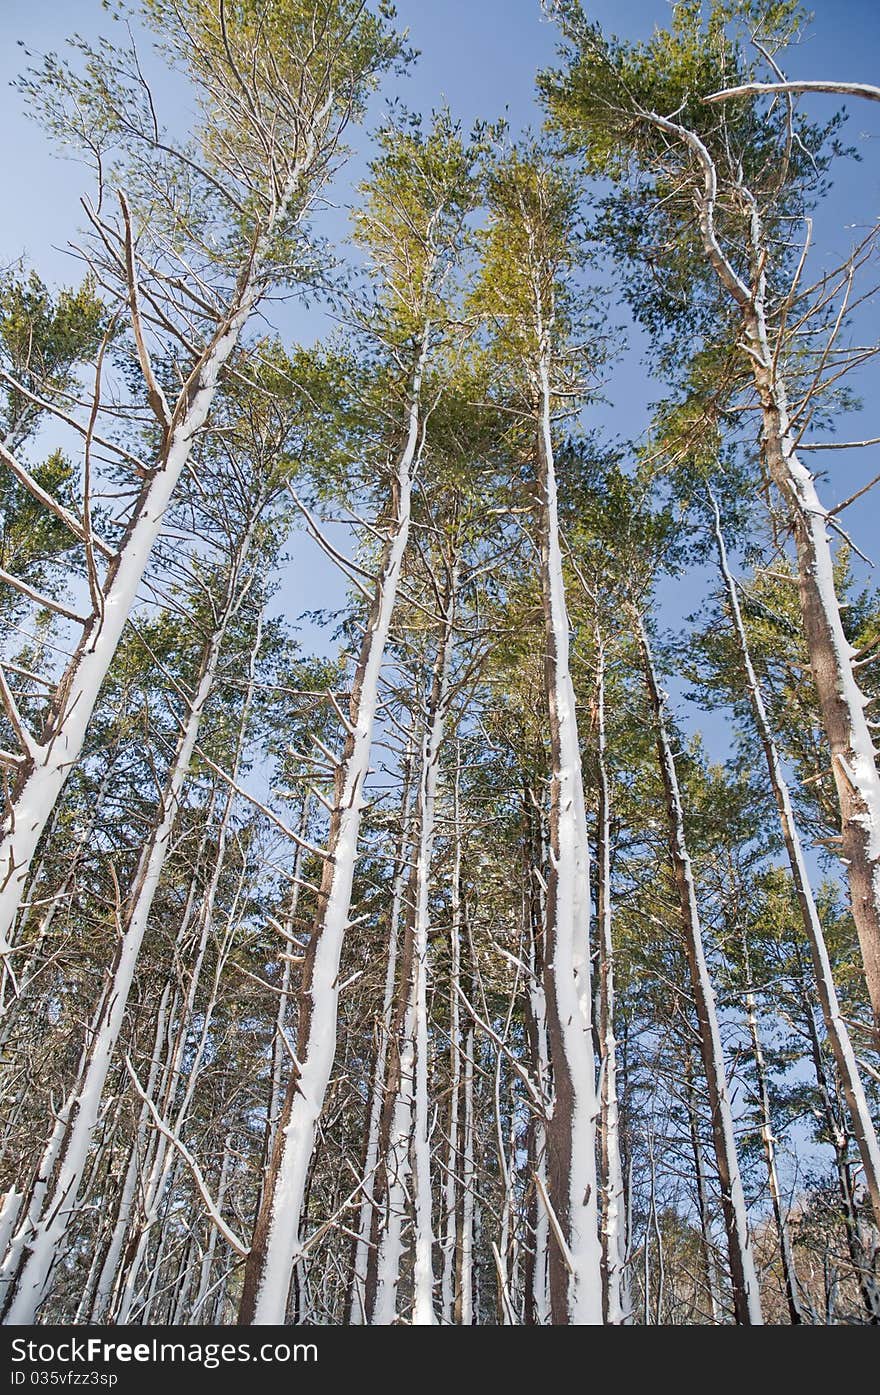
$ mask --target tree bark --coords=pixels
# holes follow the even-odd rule
[[[539,364],[540,403],[537,438],[537,455],[541,501],[541,575],[545,628],[545,680],[549,717],[551,754],[550,855],[546,916],[545,989],[554,1096],[547,1134],[548,1192],[556,1223],[549,1255],[551,1317],[554,1324],[602,1324],[602,1290],[595,1147],[595,1119],[598,1111],[592,1038],[589,942],[589,853],[574,691],[569,664],[569,622],[565,596],[559,533],[556,475],[551,432],[551,398],[547,358]]]
[[[242,268],[227,314],[197,362],[167,422],[156,464],[143,484],[120,546],[110,561],[101,589],[100,602],[86,622],[77,648],[55,690],[39,739],[30,738],[0,829],[0,954],[7,953],[25,882],[43,832],[82,747],[100,689],[113,658],[159,533],[169,501],[189,460],[195,440],[206,423],[221,375],[237,346],[243,330],[266,288],[266,268],[276,227],[284,220],[305,172],[314,157],[314,133],[280,193],[278,203]]]
[[[102,996],[85,1046],[80,1073],[63,1111],[65,1122],[60,1141],[53,1135],[40,1168],[41,1177],[54,1179],[49,1199],[18,1229],[4,1260],[2,1274],[9,1284],[4,1322],[31,1323],[48,1291],[52,1269],[81,1185],[107,1075],[122,1027],[139,955],[178,816],[183,789],[198,738],[202,718],[214,686],[222,644],[238,598],[232,575],[224,610],[204,649],[196,691],[188,709],[164,791],[157,821],[140,860],[108,984]],[[57,1156],[49,1159],[57,1145]]]
[[[412,476],[418,453],[421,425],[421,383],[428,340],[424,337],[414,373],[406,443],[398,461],[394,494],[395,513],[355,673],[344,752],[336,773],[336,793],[321,881],[319,914],[312,931],[304,969],[299,1016],[296,1067],[292,1070],[268,1167],[244,1279],[238,1322],[244,1325],[282,1324],[285,1318],[292,1271],[298,1256],[305,1183],[316,1131],[335,1057],[340,959],[349,913],[381,670],[410,527]]]
[[[777,807],[802,923],[809,947],[818,999],[847,1104],[877,1225],[880,1230],[880,1145],[865,1094],[848,1031],[841,1012],[824,935],[808,873],[789,791],[772,731],[760,684],[752,661],[735,582],[729,566],[718,506],[710,491],[709,498],[713,510],[715,538],[733,626],[743,668],[753,717],[764,754]]]
[[[670,853],[681,911],[685,945],[699,1027],[700,1043],[711,1113],[712,1131],[728,1245],[728,1254],[736,1320],[739,1325],[755,1325],[763,1322],[755,1263],[740,1172],[714,992],[706,959],[692,868],[685,839],[683,812],[674,760],[668,736],[664,707],[656,677],[647,634],[641,616],[636,619],[637,634],[643,657],[647,689],[654,718],[669,829]]]
[[[599,934],[599,998],[601,1169],[603,1199],[601,1224],[604,1318],[607,1325],[622,1325],[630,1320],[631,1304],[628,1289],[625,1191],[620,1143],[619,1107],[617,1085],[617,1045],[614,1032],[615,1003],[611,887],[611,802],[606,757],[605,698],[605,652],[603,640],[596,632],[596,693],[598,774],[597,915]]]

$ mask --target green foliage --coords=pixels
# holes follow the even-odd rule
[[[770,6],[754,0],[683,0],[673,5],[669,28],[657,28],[646,42],[627,42],[604,34],[598,25],[588,21],[578,0],[565,0],[555,8],[564,40],[561,52],[565,67],[543,73],[538,82],[550,114],[584,157],[591,172],[619,178],[633,165],[649,173],[676,151],[673,143],[649,118],[655,113],[696,132],[725,167],[745,155],[742,175],[746,183],[774,178],[780,141],[784,141],[785,111],[754,102],[707,106],[702,99],[714,92],[754,79],[763,60],[754,42],[777,50],[794,36],[807,15],[797,0],[783,0]],[[795,164],[795,172],[804,179],[809,161]]]
[[[369,177],[359,186],[360,199],[353,216],[355,241],[366,251],[376,282],[384,335],[391,344],[421,339],[427,327],[445,326],[453,313],[451,299],[466,237],[466,221],[478,202],[479,190],[475,167],[485,139],[479,129],[468,142],[447,109],[435,112],[427,129],[419,116],[399,109],[375,135],[379,153],[369,164]]]
[[[55,568],[66,563],[72,544],[70,532],[54,515],[50,513],[4,469],[0,474],[0,566],[40,587],[54,591]],[[31,472],[40,487],[52,493],[55,498],[68,505],[74,503],[76,494],[73,469],[64,454],[57,450]],[[4,589],[3,604],[14,605],[21,600]]]
[[[541,79],[554,133],[510,145],[503,122],[466,133],[447,108],[422,118],[395,104],[379,130],[351,220],[360,264],[345,278],[326,266],[302,224],[383,73],[409,59],[390,4],[342,0],[143,0],[139,9],[197,109],[190,131],[161,129],[132,49],[75,41],[72,66],[51,56],[24,82],[56,136],[89,149],[104,179],[103,232],[89,249],[128,316],[122,221],[108,190],[118,175],[130,194],[144,318],[156,375],[170,399],[223,308],[312,134],[320,151],[268,256],[267,278],[321,280],[341,329],[307,349],[263,327],[233,353],[180,483],[23,904],[15,956],[33,970],[2,1028],[24,1064],[3,1113],[3,1186],[34,1171],[35,1138],[51,1130],[118,945],[118,933],[210,639],[226,616],[223,644],[135,977],[117,1060],[133,1059],[201,1167],[208,1188],[242,1231],[259,1204],[271,1127],[267,1082],[304,983],[302,953],[322,913],[323,847],[334,818],[363,641],[395,512],[394,475],[421,376],[410,529],[383,662],[358,853],[339,973],[338,1049],[304,1217],[309,1318],[336,1322],[345,1307],[368,1103],[389,1082],[374,1079],[392,915],[399,913],[396,1001],[411,1001],[401,965],[412,930],[412,885],[394,907],[393,869],[424,866],[418,822],[428,784],[420,761],[449,578],[457,582],[429,886],[428,1068],[438,1221],[452,1179],[461,1203],[464,1098],[451,1128],[452,1065],[472,1061],[474,1256],[484,1277],[503,1259],[519,1303],[533,1237],[535,1106],[523,1076],[537,1079],[551,777],[536,473],[538,414],[549,397],[571,666],[590,842],[599,843],[598,661],[602,654],[618,1079],[633,1279],[663,1322],[707,1319],[694,1149],[710,1153],[709,1126],[655,720],[635,624],[649,629],[666,708],[709,971],[715,986],[753,1228],[771,1269],[779,1244],[760,1214],[767,1191],[745,995],[756,994],[779,1154],[831,1155],[845,1172],[853,1153],[816,1009],[811,968],[723,595],[715,584],[709,486],[738,561],[743,617],[804,830],[835,976],[853,1033],[868,1019],[857,937],[839,876],[838,811],[810,671],[789,544],[764,500],[738,315],[702,256],[696,209],[701,175],[685,145],[651,118],[660,113],[696,131],[718,166],[717,226],[724,251],[744,278],[756,274],[744,241],[753,193],[767,233],[770,321],[783,333],[778,296],[791,274],[790,225],[823,189],[838,127],[811,128],[782,103],[704,104],[705,94],[752,74],[803,22],[795,0],[685,0],[644,44],[605,37],[574,0],[553,5],[565,43],[559,70]],[[31,392],[88,414],[89,373],[109,322],[94,283],[55,293],[18,271],[0,281],[0,364]],[[138,1136],[138,1104],[121,1069],[109,1092],[85,1202],[74,1209],[47,1321],[76,1311],[93,1259],[106,1253],[129,1149],[154,1146]],[[598,248],[615,258],[623,297],[650,336],[663,394],[639,442],[609,443],[588,416],[612,336]],[[7,471],[0,478],[0,564],[44,591],[86,592],[82,548]],[[153,1321],[200,1277],[208,1228],[190,1170],[177,1168],[162,1216],[143,1227],[145,1264],[155,1264]],[[19,639],[29,602],[4,587],[5,656],[21,713],[36,731],[70,634],[46,609]],[[114,332],[102,432],[142,455],[164,428],[146,408],[133,337]],[[869,661],[880,639],[880,596],[856,584],[845,548],[834,574],[849,641]],[[131,517],[132,456],[109,463],[93,450],[93,512],[111,541]],[[318,533],[347,556],[331,614],[317,567],[291,599],[283,566]],[[73,514],[83,510],[79,468],[57,450],[31,472]],[[0,428],[16,447],[38,441],[43,409],[5,387]],[[229,1319],[241,1273],[216,1246],[217,1312]],[[665,633],[673,587],[703,593],[684,633]],[[842,1248],[841,1199],[815,1184],[826,1237]],[[0,759],[15,779],[15,707],[6,700]],[[335,629],[326,645],[290,624],[289,606]],[[800,382],[815,360],[787,343],[779,358]],[[709,1231],[722,1235],[719,1188],[707,1166]],[[880,700],[876,668],[858,670],[868,700]],[[461,997],[452,980],[452,930],[459,935]],[[170,1015],[154,1052],[158,1006],[166,989]],[[580,932],[597,949],[595,904]],[[482,1277],[479,1318],[496,1318]],[[205,927],[202,979],[191,976]],[[286,836],[301,823],[312,851]],[[500,1226],[509,1248],[489,1253]]]
[[[581,226],[581,183],[550,146],[526,142],[487,163],[485,182],[488,217],[476,235],[480,258],[480,276],[468,298],[468,310],[487,324],[493,365],[509,378],[509,392],[530,402],[539,398],[538,368],[542,359],[551,367],[551,387],[583,397],[586,372],[596,370],[604,354],[604,339],[596,330],[595,296],[578,277],[585,265],[584,248],[577,234]]]
[[[160,63],[178,72],[188,84],[199,109],[190,130],[169,129],[160,122],[146,69],[132,41],[120,46],[103,37],[93,44],[77,36],[69,41],[70,59],[48,53],[17,82],[33,113],[60,145],[79,152],[95,170],[100,210],[107,181],[124,189],[136,216],[136,230],[208,264],[234,267],[284,199],[287,212],[275,225],[274,253],[283,268],[304,254],[298,230],[315,187],[327,176],[349,121],[362,115],[365,103],[385,72],[409,60],[402,38],[394,31],[394,6],[382,0],[372,10],[358,0],[242,0],[141,0],[132,11],[154,34]],[[114,17],[127,18],[127,8],[120,5]]]
[[[713,92],[760,77],[765,52],[775,53],[795,36],[806,15],[794,0],[768,6],[751,0],[690,0],[673,6],[670,26],[640,44],[618,40],[586,20],[578,0],[566,0],[555,8],[563,34],[562,67],[543,73],[539,82],[551,122],[591,173],[611,181],[611,192],[599,198],[596,230],[628,268],[620,287],[637,318],[660,339],[686,332],[708,334],[731,310],[702,252],[695,210],[704,176],[687,144],[654,118],[670,120],[699,138],[716,167],[719,189],[713,214],[725,253],[748,282],[751,278],[747,245],[754,198],[769,237],[779,234],[781,245],[766,271],[771,283],[781,285],[793,269],[794,249],[786,245],[791,219],[800,217],[826,189],[830,161],[843,153],[837,134],[843,118],[838,114],[823,126],[812,125],[785,104],[756,98],[708,105],[702,100]]]
[[[89,277],[79,288],[63,288],[54,295],[35,272],[13,271],[0,278],[0,364],[25,390],[49,403],[59,403],[75,384],[79,371],[93,360],[108,326],[107,312]],[[14,452],[36,426],[42,409],[12,385],[4,381],[0,425],[7,447]]]

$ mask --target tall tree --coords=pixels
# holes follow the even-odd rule
[[[717,344],[722,333],[760,414],[762,463],[783,502],[795,544],[803,623],[837,791],[843,851],[868,988],[880,1042],[880,781],[873,742],[834,583],[829,514],[797,446],[816,413],[820,396],[858,359],[837,342],[860,253],[839,271],[839,308],[828,321],[828,281],[811,301],[801,282],[810,241],[809,208],[824,188],[823,177],[837,148],[837,119],[824,129],[811,126],[795,113],[791,100],[761,105],[761,99],[712,105],[701,100],[721,88],[747,86],[762,63],[777,68],[775,57],[803,17],[794,0],[766,9],[747,0],[704,6],[696,0],[674,6],[672,25],[641,44],[610,39],[586,19],[578,0],[555,5],[567,44],[565,69],[544,76],[543,87],[551,112],[594,171],[609,174],[624,187],[613,214],[627,257],[654,265],[641,227],[652,227],[651,243],[666,242],[660,292],[635,288],[632,303],[661,338],[679,334],[682,314],[671,309],[673,284],[696,317],[702,333]],[[806,321],[822,339],[814,352],[802,354],[800,334]],[[790,228],[806,219],[807,235],[799,256],[792,249]],[[651,207],[652,217],[640,225],[635,202]]]
[[[89,259],[96,282],[106,293],[114,327],[125,317],[137,388],[127,417],[143,443],[103,433],[105,419],[112,433],[116,406],[102,399],[108,329],[95,360],[94,389],[79,415],[56,405],[50,367],[46,398],[3,368],[3,377],[17,398],[47,409],[77,433],[83,442],[81,499],[73,512],[47,494],[5,444],[0,455],[19,482],[65,523],[83,551],[89,593],[84,616],[71,606],[62,611],[75,624],[74,651],[50,693],[37,735],[27,726],[9,692],[4,703],[21,751],[0,840],[0,949],[8,945],[21,894],[39,840],[76,757],[175,489],[209,414],[219,381],[257,305],[273,285],[303,276],[299,232],[349,120],[401,48],[382,17],[372,16],[357,0],[329,0],[318,8],[292,0],[265,0],[230,11],[222,0],[148,0],[143,17],[154,26],[162,54],[190,83],[201,108],[192,134],[203,155],[161,130],[137,54],[82,44],[83,73],[49,55],[23,85],[52,135],[83,150],[96,164],[96,202],[86,204],[91,239]],[[107,450],[134,498],[113,539],[102,538],[94,527],[93,497],[98,487],[95,448]],[[114,217],[105,181],[112,173],[118,192]]]
[[[489,178],[490,221],[482,238],[482,279],[474,301],[493,327],[493,347],[512,390],[535,480],[544,625],[546,699],[551,733],[551,780],[544,972],[554,1099],[547,1132],[548,1186],[541,1200],[548,1207],[554,1239],[550,1249],[551,1310],[553,1323],[600,1323],[602,1306],[595,1150],[596,1095],[591,1027],[589,851],[575,697],[569,657],[570,640],[560,535],[553,419],[565,397],[584,391],[582,355],[575,349],[573,277],[578,261],[572,234],[577,205],[577,187],[546,151],[525,149],[499,161]]]
[[[387,434],[379,439],[379,450],[391,456],[388,515],[359,654],[356,659],[341,754],[335,758],[335,784],[317,915],[309,939],[300,1002],[296,1064],[291,1072],[276,1141],[268,1167],[245,1276],[240,1321],[259,1324],[283,1321],[298,1247],[307,1172],[335,1054],[340,958],[348,919],[383,661],[410,531],[413,481],[424,447],[427,416],[426,377],[435,343],[449,330],[451,278],[459,259],[464,220],[473,203],[472,157],[447,114],[439,114],[428,132],[412,121],[389,127],[381,137],[382,152],[373,165],[357,230],[376,268],[379,286],[373,330],[387,357],[383,386],[393,391],[396,413],[387,413]]]

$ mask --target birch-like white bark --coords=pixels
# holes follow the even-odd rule
[[[877,1226],[880,1231],[880,1147],[846,1023],[842,1015],[822,926],[812,888],[790,794],[758,677],[753,664],[735,581],[731,572],[717,503],[710,491],[709,498],[714,518],[714,534],[735,636],[745,677],[754,722],[757,729],[778,811],[802,923],[809,947],[818,997],[828,1038],[839,1074],[861,1160]]]
[[[765,1156],[769,1190],[778,1232],[783,1276],[790,1319],[793,1325],[801,1325],[804,1320],[799,1284],[776,1158],[776,1140],[773,1125],[765,1061],[758,1020],[757,1002],[750,984],[745,1003],[747,1021],[752,1047],[758,1093],[761,1138]]]
[[[101,588],[100,604],[87,622],[79,644],[54,694],[51,717],[40,739],[28,738],[27,760],[20,783],[9,804],[0,833],[0,953],[7,953],[25,882],[41,836],[82,747],[95,704],[129,616],[172,495],[189,460],[194,442],[207,420],[222,373],[239,342],[243,330],[266,288],[266,266],[276,228],[286,217],[302,179],[315,157],[316,132],[313,128],[270,217],[241,272],[229,313],[203,354],[179,398],[166,430],[160,457],[142,489],[119,550],[112,559]]]
[[[598,775],[599,779],[598,896],[600,997],[599,1030],[601,1061],[601,1153],[603,1161],[603,1192],[602,1229],[605,1318],[607,1325],[620,1325],[630,1321],[631,1307],[627,1277],[627,1244],[625,1220],[625,1193],[620,1138],[617,1080],[617,1046],[614,1030],[615,995],[614,982],[614,949],[612,933],[611,868],[611,801],[606,759],[605,686],[605,651],[603,639],[596,631],[596,694]]]
[[[190,1313],[190,1321],[205,1321],[203,1310],[210,1292],[210,1282],[218,1236],[218,1229],[212,1223],[209,1227],[209,1238],[200,1262],[199,1277],[199,1286]],[[225,1140],[216,1196],[217,1209],[222,1211],[229,1179],[230,1165],[232,1153],[232,1136],[228,1134]]]
[[[428,1018],[427,995],[429,940],[429,902],[436,823],[436,807],[441,751],[445,734],[456,605],[458,572],[456,562],[452,568],[433,687],[431,724],[425,738],[422,788],[419,803],[419,845],[416,873],[417,894],[414,940],[416,1063],[413,1123],[414,1217],[414,1299],[412,1319],[414,1325],[431,1325],[435,1320],[433,1301],[433,1235],[431,1213],[431,1194],[430,1116],[428,1092]]]
[[[554,1323],[602,1324],[602,1289],[595,1148],[598,1107],[592,1039],[589,943],[589,854],[576,709],[569,654],[569,625],[560,548],[556,476],[552,437],[549,365],[545,348],[538,365],[539,392],[538,453],[544,515],[542,534],[542,580],[547,640],[547,681],[553,752],[551,821],[551,875],[547,914],[545,982],[555,1094],[548,1133],[550,1198],[564,1234],[568,1254],[562,1255],[559,1243],[551,1246],[550,1269],[551,1299]]]
[[[778,347],[773,345],[768,325],[766,268],[769,250],[756,198],[741,181],[734,188],[749,216],[749,242],[745,249],[751,261],[752,285],[747,285],[723,251],[715,225],[718,185],[717,170],[707,147],[695,132],[657,113],[642,111],[641,116],[685,145],[699,163],[703,188],[697,192],[697,213],[705,257],[742,315],[743,344],[760,402],[762,418],[762,446],[767,469],[788,510],[793,525],[804,630],[823,723],[831,751],[831,765],[840,807],[844,862],[850,886],[851,901],[874,1018],[876,1040],[880,1045],[880,772],[866,712],[867,700],[859,687],[853,666],[854,651],[845,635],[835,585],[827,509],[820,502],[813,475],[798,456]]]
[[[281,1131],[279,1155],[260,1244],[253,1247],[246,1276],[242,1310],[246,1321],[258,1325],[284,1323],[292,1271],[299,1254],[300,1227],[307,1174],[317,1128],[335,1056],[340,958],[348,919],[377,703],[379,680],[410,529],[412,474],[417,458],[421,424],[420,396],[427,341],[426,335],[418,359],[410,402],[407,439],[397,465],[396,515],[367,635],[360,689],[351,714],[351,728],[335,812],[335,827],[322,889],[322,914],[313,939],[306,1021],[301,1024],[299,1063],[287,1120]]]
[[[118,1203],[116,1218],[91,1304],[91,1321],[97,1324],[104,1322],[111,1299],[135,1199],[148,1125],[147,1107],[142,1104]],[[171,992],[170,985],[166,985],[159,1006],[147,1085],[147,1091],[151,1096],[156,1087],[160,1066],[162,1042],[165,1036],[167,1016]]]
[[[429,1129],[427,988],[428,968],[429,906],[440,757],[445,731],[458,569],[453,567],[429,698],[428,726],[422,741],[419,793],[415,818],[419,833],[413,880],[412,935],[413,943],[410,996],[405,1018],[398,1087],[390,1139],[393,1172],[388,1190],[388,1228],[382,1234],[377,1271],[377,1290],[372,1319],[374,1326],[394,1322],[402,1253],[401,1236],[404,1214],[406,1157],[411,1156],[414,1260],[412,1325],[432,1325],[435,1320],[433,1300],[433,1232],[431,1214],[431,1163]]]
[[[168,1100],[173,1100],[183,1077],[183,1056],[191,1035],[197,996],[207,953],[216,936],[215,915],[216,897],[225,867],[227,847],[235,801],[235,788],[252,707],[256,666],[262,639],[262,612],[258,618],[249,657],[247,686],[238,721],[238,729],[226,797],[220,819],[211,872],[199,912],[200,930],[186,995],[179,1014],[175,1049],[166,1071],[164,1094]],[[175,1159],[164,1134],[158,1141],[151,1167],[140,1187],[141,1220],[138,1241],[113,1312],[114,1322],[124,1325],[131,1321],[140,1269],[149,1242],[151,1229],[159,1219]],[[219,948],[212,992],[202,1011],[198,1045],[186,1068],[185,1087],[173,1121],[172,1130],[176,1137],[181,1137],[196,1090],[218,996],[220,975],[231,946],[235,910],[234,905],[226,932]],[[238,610],[243,597],[240,591],[234,596],[233,609]],[[241,558],[246,557],[248,546],[242,548]],[[252,527],[245,540],[249,544]]]
[[[292,964],[290,954],[285,950],[286,956],[283,962],[282,980],[276,1016],[275,1033],[273,1040],[269,1098],[267,1110],[266,1153],[270,1153],[273,1142],[283,1095],[283,1066],[287,1056],[286,1037],[291,994]],[[287,935],[293,935],[299,903],[304,845],[304,841],[307,837],[312,798],[311,792],[307,792],[303,800],[292,871],[293,877],[284,930]],[[289,947],[289,941],[285,940],[285,945]]]
[[[701,1049],[712,1115],[712,1131],[720,1182],[737,1323],[744,1325],[759,1325],[763,1323],[757,1274],[737,1150],[714,988],[706,959],[694,877],[686,841],[682,803],[663,701],[658,685],[646,628],[640,614],[636,620],[637,635],[644,658],[646,677],[653,711],[670,823],[670,843],[676,883],[681,902],[684,935],[699,1026]]]
[[[204,711],[213,689],[223,639],[232,610],[231,600],[220,624],[208,640],[197,689],[186,716],[166,786],[160,819],[141,857],[124,932],[119,942],[111,982],[104,996],[84,1057],[84,1066],[64,1108],[69,1124],[64,1130],[51,1197],[40,1209],[39,1217],[30,1218],[13,1242],[23,1256],[16,1272],[10,1273],[11,1301],[4,1320],[12,1324],[32,1323],[47,1292],[59,1245],[75,1207],[111,1061],[121,1031],[138,958],[177,819],[183,787],[195,749]]]
[[[458,1325],[469,1326],[474,1323],[474,1270],[473,1261],[476,1215],[476,1165],[474,1141],[474,1029],[471,1023],[465,1033],[463,1073],[463,1096],[464,1100],[461,1185],[462,1193],[462,1220],[459,1255],[456,1312]]]
[[[384,1161],[386,1181],[384,1206],[379,1233],[379,1248],[376,1267],[376,1290],[370,1320],[372,1326],[392,1325],[397,1317],[397,1292],[403,1255],[403,1233],[409,1197],[410,1150],[413,1128],[416,1042],[415,1023],[415,985],[413,980],[409,987],[399,1049],[397,1081],[386,1157]]]
[[[458,743],[456,749],[456,765],[453,789],[453,825],[454,847],[450,894],[450,983],[449,1002],[450,1024],[450,1063],[447,1167],[443,1190],[445,1225],[442,1244],[441,1301],[440,1307],[441,1321],[448,1325],[454,1320],[457,1234],[457,1177],[459,1166],[459,1128],[461,1057],[460,1006],[459,1000],[461,973],[461,887],[462,845],[460,819],[460,775],[461,753]]]
[[[366,1321],[365,1302],[370,1236],[375,1202],[373,1196],[374,1178],[379,1159],[380,1131],[398,954],[399,926],[409,858],[412,785],[410,767],[413,752],[409,749],[404,779],[400,840],[392,888],[387,962],[376,1056],[374,1068],[364,1165],[364,1182],[358,1221],[358,1238],[354,1247],[352,1289],[349,1320],[351,1325],[361,1325]]]

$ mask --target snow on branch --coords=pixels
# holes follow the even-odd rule
[[[204,1178],[196,1161],[190,1152],[179,1138],[160,1116],[152,1100],[143,1088],[132,1064],[130,1057],[126,1054],[125,1065],[137,1093],[147,1108],[157,1129],[180,1154],[189,1167],[206,1207],[210,1219],[227,1243],[243,1258],[249,1254],[249,1248],[231,1229],[223,1219],[208,1189]]]

